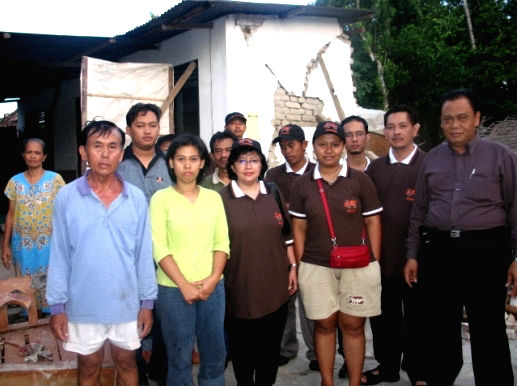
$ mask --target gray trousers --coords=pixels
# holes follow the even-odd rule
[[[307,319],[305,313],[301,299],[298,297],[298,293],[297,293],[291,297],[288,306],[288,313],[286,325],[281,345],[281,355],[290,358],[296,357],[299,347],[296,335],[296,300],[298,300],[298,306],[300,325],[304,342],[307,347],[306,358],[310,361],[316,360],[316,355],[314,347],[314,321]]]

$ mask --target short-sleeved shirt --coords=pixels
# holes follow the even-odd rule
[[[265,181],[270,182],[274,182],[278,187],[286,201],[288,204],[290,201],[290,192],[295,181],[301,176],[307,173],[311,173],[313,171],[315,164],[311,162],[307,159],[306,163],[298,172],[294,172],[288,163],[283,164],[268,170],[265,177]]]
[[[404,266],[406,262],[406,241],[408,233],[410,213],[415,197],[415,189],[418,173],[426,154],[415,146],[415,150],[406,161],[398,162],[389,155],[374,160],[366,172],[376,187],[378,195],[384,209],[381,216],[382,226],[382,237],[380,262],[382,275],[402,276]]]
[[[260,192],[255,200],[243,193],[236,182],[233,181],[221,191],[227,217],[230,239],[230,258],[227,263],[224,270],[227,299],[227,312],[234,317],[246,319],[257,319],[275,311],[289,299],[288,286],[288,270],[287,245],[292,244],[292,238],[288,235],[282,236],[283,220],[280,209],[272,193],[267,190],[264,183],[260,181]]]
[[[326,181],[322,180],[336,237],[337,246],[347,246],[358,245],[362,244],[363,217],[380,214],[382,210],[375,187],[366,174],[348,167],[344,163],[335,183],[330,184]],[[317,165],[313,172],[300,177],[295,183],[291,192],[291,198],[289,212],[294,218],[307,220],[307,231],[302,261],[308,263],[329,267],[329,256],[332,245],[331,238],[317,182],[321,176]],[[369,258],[374,261],[373,254]]]

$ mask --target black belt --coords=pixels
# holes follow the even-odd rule
[[[508,226],[501,226],[495,228],[476,230],[463,230],[457,229],[447,230],[443,231],[435,228],[426,227],[422,227],[421,232],[423,233],[427,232],[431,235],[456,239],[461,238],[475,238],[479,237],[481,238],[490,237],[495,235],[499,235],[504,232],[508,232],[509,230]]]

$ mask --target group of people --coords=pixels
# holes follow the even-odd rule
[[[86,174],[65,186],[60,176],[42,169],[46,149],[40,140],[28,139],[22,153],[29,170],[12,178],[5,191],[10,201],[2,259],[7,268],[13,258],[17,274],[45,275],[48,263],[48,278],[39,295],[42,311],[51,311],[51,329],[67,350],[78,353],[79,384],[96,384],[103,360],[105,340],[109,341],[120,384],[136,385],[148,376],[168,385],[192,385],[192,352],[196,346],[201,358],[198,380],[199,385],[223,385],[226,360],[230,357],[238,385],[274,385],[278,367],[297,355],[296,324],[296,296],[310,370],[320,370],[322,386],[333,385],[337,337],[345,362],[338,376],[348,376],[350,385],[369,385],[399,381],[401,366],[415,385],[452,385],[462,366],[460,325],[465,307],[470,329],[475,382],[479,385],[514,383],[504,319],[505,288],[511,284],[517,296],[516,224],[517,157],[504,145],[482,139],[475,133],[481,117],[476,94],[465,88],[443,94],[440,116],[445,142],[425,154],[414,142],[420,128],[416,112],[409,106],[395,105],[384,115],[384,134],[390,146],[388,155],[373,160],[367,157],[368,123],[357,115],[338,122],[319,122],[312,138],[316,164],[306,154],[307,143],[303,129],[291,123],[281,128],[272,143],[278,143],[286,162],[269,170],[259,142],[245,137],[246,117],[237,112],[226,115],[225,130],[213,134],[208,149],[200,137],[189,134],[159,138],[161,110],[153,104],[135,104],[126,115],[126,132],[133,142],[124,150],[125,133],[110,121],[90,121],[81,133],[79,152],[89,167]],[[362,247],[367,259],[357,268],[335,268],[328,259],[336,247]],[[364,370],[366,317],[370,319],[377,368]],[[40,263],[31,256],[42,255]]]

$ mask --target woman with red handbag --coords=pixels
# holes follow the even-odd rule
[[[340,328],[343,334],[343,344],[350,385],[360,385],[365,352],[364,326],[366,318],[381,314],[380,297],[381,293],[380,270],[377,260],[380,254],[381,228],[379,215],[382,210],[374,185],[364,173],[350,168],[340,162],[346,139],[343,127],[329,121],[319,123],[313,137],[313,146],[318,163],[313,173],[300,177],[293,186],[289,211],[292,217],[295,254],[300,265],[298,275],[301,298],[308,318],[315,320],[315,345],[323,386],[332,386],[335,355],[336,327]]]

